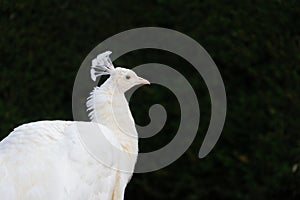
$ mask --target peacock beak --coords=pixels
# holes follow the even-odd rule
[[[138,78],[137,83],[140,84],[149,84],[151,83],[147,80],[143,78],[139,77]]]

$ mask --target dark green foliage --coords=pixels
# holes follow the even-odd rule
[[[189,200],[204,199],[222,200],[233,199],[300,199],[300,78],[300,4],[299,0],[231,1],[164,0],[124,1],[71,1],[53,0],[49,1],[21,0],[0,0],[0,130],[2,139],[16,126],[27,122],[45,119],[72,119],[71,97],[73,84],[79,66],[91,49],[108,37],[128,29],[146,26],[158,26],[174,29],[189,35],[203,45],[213,58],[218,66],[225,84],[228,100],[228,110],[226,123],[221,138],[209,156],[201,160],[196,157],[208,126],[210,115],[210,104],[208,92],[203,81],[185,61],[170,53],[153,50],[142,50],[124,55],[116,61],[117,64],[131,66],[149,62],[158,62],[172,66],[178,70],[190,80],[200,100],[201,120],[198,136],[188,151],[178,160],[167,168],[152,173],[135,175],[127,188],[126,199],[185,199]],[[179,120],[178,103],[170,92],[154,85],[152,89],[142,89],[135,94],[131,103],[135,118],[140,119],[147,114],[149,106],[155,103],[161,103],[167,106],[169,117],[166,127],[156,136],[150,139],[141,140],[141,149],[147,151],[160,148],[175,136]],[[146,124],[148,119],[136,121],[141,124]]]

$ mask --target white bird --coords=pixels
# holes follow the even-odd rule
[[[25,124],[16,128],[4,139],[0,143],[0,199],[7,200],[118,200],[123,200],[126,186],[132,176],[138,153],[138,139],[133,118],[124,94],[130,88],[138,84],[150,84],[147,80],[139,77],[131,70],[119,67],[115,69],[109,58],[110,52],[105,52],[92,61],[91,77],[94,81],[100,75],[107,74],[111,75],[101,87],[95,87],[87,101],[87,106],[92,122],[60,121],[41,121]],[[84,143],[82,137],[87,137],[89,142],[94,142],[97,148],[90,147],[88,142]],[[106,138],[97,142],[97,138]]]

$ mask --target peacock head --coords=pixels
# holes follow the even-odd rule
[[[96,78],[103,75],[110,75],[110,80],[114,82],[116,87],[122,92],[125,92],[131,88],[136,85],[145,84],[149,84],[151,83],[147,80],[138,76],[135,72],[129,69],[119,67],[115,68],[112,63],[109,57],[111,53],[110,51],[107,51],[103,53],[98,55],[97,58],[93,59],[91,69],[91,76],[92,80],[96,81]]]
[[[131,88],[136,85],[145,84],[149,84],[151,83],[147,80],[138,76],[137,75],[135,72],[129,69],[118,67],[111,73],[111,77],[120,91],[125,92]]]

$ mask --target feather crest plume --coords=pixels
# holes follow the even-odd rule
[[[94,81],[96,81],[97,77],[104,75],[108,75],[111,74],[114,69],[115,69],[113,65],[111,59],[110,61],[109,55],[113,52],[109,51],[107,51],[103,53],[98,55],[95,59],[92,60],[92,64],[90,72],[91,78]]]

